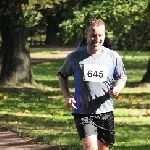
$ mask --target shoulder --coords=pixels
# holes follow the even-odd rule
[[[85,50],[83,49],[79,50],[76,50],[72,52],[67,55],[66,59],[69,59],[71,62],[71,60],[75,60],[80,57],[83,56],[84,52],[85,54]]]
[[[106,53],[106,54],[116,58],[116,57],[120,57],[119,53],[116,51],[110,49],[103,46],[104,53]]]

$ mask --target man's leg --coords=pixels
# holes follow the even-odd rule
[[[109,113],[100,114],[102,115],[98,116],[97,117],[96,123],[98,127],[98,150],[109,150],[109,145],[112,145],[114,142],[114,133],[115,135],[114,128],[114,121],[113,112],[107,112]]]
[[[80,139],[81,139],[84,150],[98,150],[97,135],[97,128],[94,123],[92,117],[91,119],[91,115],[75,115],[74,119],[76,124],[76,126]]]
[[[101,142],[98,140],[98,150],[109,150],[109,145],[106,144]]]
[[[97,136],[98,135],[92,135],[90,136],[89,136],[85,138],[82,139],[82,142],[84,150],[98,150]]]

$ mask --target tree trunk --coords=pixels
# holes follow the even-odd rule
[[[56,17],[50,16],[48,16],[47,18],[47,22],[48,26],[47,24],[46,35],[45,43],[46,45],[57,46],[61,46],[63,42],[62,41],[62,40],[57,37],[57,33],[59,30],[59,24],[61,19],[59,19],[55,16]]]
[[[143,77],[143,80],[142,78],[141,83],[150,83],[150,57],[149,59],[147,67],[147,70]]]
[[[0,77],[0,82],[1,84],[18,85],[24,83],[33,83],[32,74],[30,63],[30,56],[28,48],[26,46],[26,31],[25,24],[22,20],[20,23],[19,18],[22,17],[22,11],[20,10],[21,13],[19,15],[17,14],[16,16],[10,15],[5,15],[1,16],[1,22],[2,20],[1,27],[2,44],[1,48],[3,53],[2,61],[2,65]]]

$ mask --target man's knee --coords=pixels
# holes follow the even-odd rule
[[[98,150],[97,137],[97,135],[93,135],[89,136],[85,138],[82,139],[82,143],[84,148],[84,150]]]

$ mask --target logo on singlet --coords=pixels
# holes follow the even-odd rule
[[[84,64],[84,73],[83,80],[85,81],[98,82],[102,82],[106,81],[108,74],[108,66],[102,65],[88,64]]]

